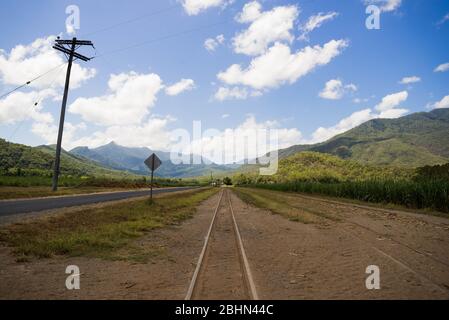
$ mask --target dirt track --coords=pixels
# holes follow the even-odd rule
[[[340,219],[336,221],[322,217],[322,223],[302,224],[248,205],[232,193],[231,200],[260,299],[449,299],[449,220],[444,218],[357,207],[351,204],[326,202],[319,199],[290,194],[287,199],[300,210],[312,210]],[[36,260],[29,263],[16,263],[8,248],[0,248],[0,299],[184,299],[208,230],[219,195],[215,195],[200,205],[195,217],[179,226],[154,231],[137,244],[155,253],[148,264],[81,258],[58,258],[51,260]],[[65,287],[65,267],[70,264],[78,265],[81,270],[81,291],[68,291]],[[365,286],[367,265],[376,265],[380,267],[381,290],[367,290]],[[222,223],[224,235],[227,231],[227,223]],[[223,236],[223,251],[228,244]],[[220,249],[220,242],[215,248]]]
[[[305,224],[293,222],[265,210],[258,209],[248,205],[234,195],[232,199],[240,228],[259,294],[261,299],[449,299],[449,220],[444,218],[361,208],[343,203],[338,204],[325,202],[319,199],[290,194],[289,203],[303,210],[313,210],[339,219],[339,221],[324,219],[320,224]],[[366,290],[365,281],[367,276],[365,272],[368,265],[377,265],[380,269],[381,290]]]

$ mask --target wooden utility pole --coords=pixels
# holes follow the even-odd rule
[[[58,136],[56,148],[56,153],[54,165],[54,171],[52,183],[52,190],[57,192],[58,186],[58,181],[60,170],[60,161],[61,149],[65,116],[69,88],[70,78],[72,66],[74,59],[79,59],[86,62],[92,60],[76,52],[77,49],[82,46],[93,46],[92,41],[81,41],[74,38],[71,40],[63,40],[57,39],[55,42],[57,43],[52,47],[59,51],[64,53],[68,59],[68,64],[63,98],[62,103],[60,119],[59,126]]]

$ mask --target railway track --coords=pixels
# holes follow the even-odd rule
[[[257,300],[258,296],[249,265],[236,219],[234,213],[229,190],[224,189],[220,192],[218,203],[215,209],[211,223],[207,233],[202,251],[200,255],[187,293],[185,299],[188,300]]]

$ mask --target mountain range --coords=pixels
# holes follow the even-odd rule
[[[411,114],[407,116],[395,119],[374,119],[346,132],[336,136],[325,142],[311,145],[298,145],[285,149],[279,150],[279,155],[282,160],[303,151],[310,151],[333,155],[343,159],[349,159],[361,164],[379,166],[391,166],[407,168],[449,163],[449,109],[437,109],[432,111]],[[173,164],[170,160],[170,153],[161,151],[154,151],[147,148],[133,148],[121,146],[112,142],[99,148],[77,147],[69,152],[63,151],[61,159],[61,169],[64,174],[75,175],[88,175],[120,178],[141,175],[148,175],[149,171],[144,164],[144,160],[154,152],[159,156],[163,163],[155,174],[160,177],[185,178],[190,177],[208,176],[212,173],[220,175],[230,175],[237,172],[245,172],[253,170],[258,166],[220,165],[216,164],[180,165]],[[13,143],[0,139],[0,171],[9,172],[19,169],[28,171],[33,174],[50,174],[54,158],[54,146],[45,146],[31,147]]]
[[[70,151],[71,154],[89,159],[109,168],[117,170],[126,171],[136,174],[143,175],[149,175],[149,170],[143,162],[154,152],[161,160],[162,164],[155,173],[158,177],[182,178],[203,176],[212,173],[217,174],[229,172],[237,167],[235,166],[218,165],[213,163],[207,164],[203,162],[200,164],[174,164],[170,159],[170,152],[159,151],[155,151],[145,147],[137,148],[133,148],[121,146],[113,142],[97,148],[91,149],[87,147],[78,147]]]
[[[430,165],[443,164],[449,162],[449,109],[436,109],[429,112],[414,113],[397,119],[377,119],[371,120],[351,130],[336,136],[325,142],[312,145],[297,145],[279,151],[279,157],[282,159],[302,151],[312,151],[334,155],[344,159],[350,159],[362,164],[377,165],[383,166],[390,165],[404,167],[416,167]]]

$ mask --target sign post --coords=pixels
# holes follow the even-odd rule
[[[158,158],[156,154],[153,153],[148,159],[146,159],[144,163],[145,163],[150,170],[151,172],[151,183],[150,200],[152,203],[153,189],[153,183],[154,171],[158,169],[162,163],[162,161]]]

